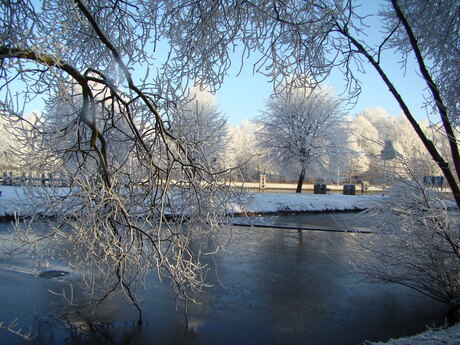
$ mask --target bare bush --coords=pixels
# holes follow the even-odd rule
[[[369,211],[369,216],[374,219],[377,229],[372,235],[357,238],[357,250],[361,252],[359,259],[353,262],[353,269],[367,277],[383,282],[396,283],[418,291],[448,305],[453,312],[460,308],[460,240],[459,215],[457,210],[449,210],[454,203],[444,198],[441,194],[434,190],[421,185],[412,180],[407,180],[394,184],[389,191],[388,198]]]

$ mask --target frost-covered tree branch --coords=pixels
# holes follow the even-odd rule
[[[33,335],[31,329],[27,330],[22,330],[22,329],[18,327],[17,319],[16,319],[7,325],[3,323],[5,322],[0,322],[0,329],[2,329],[12,333],[26,340],[30,340],[34,339],[36,335]]]
[[[375,207],[369,211],[376,224],[377,230],[366,238],[356,238],[357,249],[361,254],[353,263],[354,270],[372,279],[385,282],[400,284],[420,292],[448,305],[453,317],[460,307],[460,255],[460,236],[458,220],[450,213],[444,199],[434,191],[423,186],[413,180],[402,180],[393,186],[389,192],[389,200]]]
[[[220,229],[228,229],[229,199],[231,193],[224,173],[216,173],[202,156],[191,155],[187,138],[175,138],[165,124],[181,98],[182,83],[172,86],[167,81],[168,69],[158,66],[157,74],[149,76],[149,69],[136,81],[134,69],[146,70],[145,64],[151,64],[156,53],[158,3],[112,1],[76,2],[44,1],[40,12],[33,2],[2,2],[0,9],[2,18],[16,18],[2,26],[0,47],[1,69],[1,116],[9,121],[9,131],[15,141],[15,153],[19,160],[21,169],[29,174],[44,173],[62,177],[44,188],[29,187],[30,207],[35,210],[34,221],[42,215],[54,217],[44,235],[37,237],[23,228],[28,224],[20,224],[15,235],[17,241],[37,254],[59,259],[83,275],[83,281],[92,292],[87,302],[100,303],[112,294],[120,290],[139,311],[139,323],[142,323],[141,304],[136,293],[150,273],[157,272],[159,279],[167,279],[180,297],[194,299],[194,293],[206,286],[205,277],[208,268],[201,260],[202,255],[218,251]],[[22,113],[23,105],[37,97],[45,101],[45,109],[31,118]],[[209,237],[214,245],[206,248],[199,243]],[[193,143],[196,151],[208,143]],[[64,188],[60,187],[62,180],[69,186]]]
[[[214,77],[219,68],[208,69],[210,63],[220,61],[228,62],[228,58],[235,45],[242,45],[245,57],[252,54],[258,57],[254,70],[267,75],[278,85],[309,86],[325,79],[333,69],[339,68],[343,73],[347,89],[352,98],[359,95],[361,88],[361,74],[371,70],[378,74],[397,101],[431,156],[444,174],[458,205],[460,206],[460,190],[458,184],[459,162],[457,158],[458,147],[453,128],[458,121],[458,104],[459,45],[459,29],[458,4],[456,0],[434,1],[399,0],[387,1],[378,13],[363,13],[358,3],[350,0],[342,1],[262,1],[255,0],[205,3],[190,3],[179,6],[177,1],[168,1],[165,13],[166,34],[175,48],[179,71],[186,64],[209,83],[213,81],[222,82]],[[384,51],[391,51],[402,56],[401,71],[405,68],[409,59],[414,59],[421,69],[421,82],[425,83],[430,93],[427,99],[427,108],[443,120],[444,134],[448,139],[453,159],[452,165],[420,128],[414,118],[414,110],[409,108],[399,89],[386,69]],[[369,18],[380,19],[371,22],[380,26],[383,33],[380,41],[374,42],[366,33]],[[226,72],[229,63],[223,63],[218,65]]]

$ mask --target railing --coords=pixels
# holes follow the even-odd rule
[[[56,186],[69,186],[69,180],[65,178],[60,177],[58,178],[53,175],[55,174],[45,173],[28,174],[24,173],[15,175],[12,171],[4,171],[0,176],[0,185],[17,186],[47,186],[51,185]]]

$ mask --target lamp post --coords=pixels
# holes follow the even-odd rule
[[[396,153],[395,151],[391,140],[385,140],[385,142],[383,150],[381,150],[381,152],[380,156],[384,163],[383,174],[383,175],[385,179],[386,171],[386,161],[388,160],[392,160],[396,157]]]

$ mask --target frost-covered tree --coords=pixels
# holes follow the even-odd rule
[[[367,120],[373,126],[380,137],[380,139],[385,138],[393,140],[393,132],[399,130],[396,128],[396,117],[391,115],[384,109],[380,107],[375,107],[373,108],[366,108],[361,111],[357,116],[357,118],[361,118]],[[379,146],[378,142],[373,144]],[[372,142],[367,144],[372,145]],[[366,139],[365,137],[362,139]],[[374,138],[370,138],[371,140]],[[379,149],[376,150],[379,151]]]
[[[141,304],[136,293],[151,272],[168,281],[180,297],[193,299],[195,292],[206,286],[204,279],[207,269],[200,256],[207,251],[203,247],[197,252],[192,250],[191,243],[205,239],[217,240],[217,230],[225,228],[229,193],[225,177],[215,173],[203,156],[193,155],[189,148],[199,151],[202,143],[188,143],[189,137],[173,134],[165,121],[183,101],[182,96],[190,81],[200,79],[185,70],[180,76],[171,71],[172,57],[159,53],[156,45],[163,27],[161,16],[165,10],[163,1],[137,1],[85,0],[63,1],[57,0],[25,1],[1,1],[0,6],[0,111],[7,120],[17,148],[28,148],[16,152],[25,168],[61,173],[67,177],[70,187],[59,191],[52,187],[31,189],[31,209],[36,211],[33,220],[42,215],[54,215],[42,237],[27,236],[26,223],[19,224],[15,237],[25,247],[40,248],[40,255],[54,257],[82,274],[82,280],[91,291],[89,302],[100,304],[113,293],[122,292],[139,311],[139,323],[142,323]],[[41,99],[45,105],[40,117],[31,122],[24,114],[24,109],[33,99]],[[209,251],[213,252],[220,246],[217,242]]]
[[[237,180],[249,181],[257,179],[259,170],[267,168],[261,161],[255,133],[257,130],[255,124],[247,120],[244,120],[236,126],[231,127],[230,134],[230,144],[228,148],[228,154],[230,165],[237,168],[238,175],[236,177]]]
[[[348,144],[350,149],[354,154],[348,158],[349,164],[349,170],[348,168],[349,177],[358,178],[362,176],[367,172],[369,168],[369,164],[370,160],[366,154],[363,148],[359,145],[359,141],[355,133],[351,133],[348,140]]]
[[[379,155],[381,148],[380,142],[382,135],[373,124],[372,122],[361,113],[359,113],[352,119],[350,124],[352,132],[355,136],[356,141],[359,146],[364,149],[366,153],[370,156],[375,156]]]
[[[177,140],[181,141],[188,151],[189,156],[199,162],[204,163],[211,170],[217,170],[225,166],[225,151],[228,144],[227,142],[228,126],[227,121],[220,113],[215,102],[215,97],[205,90],[201,90],[197,87],[191,89],[188,95],[177,107],[173,113],[170,123],[170,130],[172,134]]]
[[[302,187],[306,173],[331,172],[333,163],[341,160],[346,150],[346,137],[344,113],[341,107],[341,100],[335,97],[330,90],[310,89],[302,89],[298,88],[281,92],[274,95],[266,102],[266,108],[256,120],[260,124],[261,128],[257,133],[259,143],[266,151],[266,157],[285,172],[294,171],[298,174],[297,193],[301,193]]]
[[[373,180],[371,177],[378,173],[379,168],[377,163],[380,159],[380,151],[382,150],[381,141],[381,135],[371,122],[362,113],[358,113],[350,122],[351,136],[350,141],[354,149],[362,155],[364,159],[360,161],[366,164],[357,169],[360,172],[365,175],[365,179]],[[361,162],[353,163],[355,165]]]
[[[0,167],[0,171],[8,170],[15,166],[13,159],[12,151],[10,146],[12,143],[12,137],[10,133],[6,130],[7,119],[0,114]]]
[[[460,62],[458,0],[452,0],[387,0],[379,9],[372,12],[357,1],[262,1],[192,2],[185,4],[177,0],[169,0],[164,7],[166,32],[180,63],[174,66],[179,71],[194,70],[206,84],[222,81],[222,74],[230,68],[230,53],[236,44],[242,45],[244,54],[259,57],[253,69],[266,75],[282,86],[294,75],[302,77],[292,80],[295,85],[308,86],[313,80],[320,81],[326,79],[334,68],[343,71],[347,87],[352,97],[360,94],[362,72],[375,72],[398,103],[413,129],[422,141],[425,148],[443,173],[459,207],[460,205],[460,190],[458,182],[460,175],[460,158],[454,126],[459,119]],[[427,89],[420,93],[420,98],[426,98],[431,113],[441,119],[443,135],[447,137],[452,159],[452,166],[422,130],[414,118],[415,110],[410,109],[398,85],[394,82],[387,64],[395,61],[394,53],[401,56],[401,74],[407,66],[408,61],[415,61],[422,85]],[[368,35],[368,28],[371,24],[377,35]]]
[[[426,151],[419,137],[415,135],[415,134],[406,118],[403,116],[399,116],[394,119],[395,125],[392,134],[392,138],[395,150],[404,157],[405,163],[419,181],[422,181],[423,176],[442,175],[442,173],[439,168]],[[421,128],[429,139],[432,140],[437,149],[445,156],[450,163],[451,161],[451,157],[449,152],[444,149],[441,145],[437,144],[436,132],[431,131],[426,121],[420,121],[419,124]]]
[[[24,157],[27,156],[29,164],[33,164],[34,161],[32,152],[35,148],[29,145],[25,145],[20,141],[16,140],[15,132],[18,130],[29,130],[33,124],[40,122],[41,115],[37,112],[36,112],[23,115],[25,121],[18,122],[13,120],[6,114],[0,114],[0,155],[2,159],[0,165],[0,170],[14,171],[14,174],[18,174],[26,171],[20,169],[25,165]],[[13,121],[14,127],[11,126]]]
[[[354,270],[372,279],[390,283],[396,283],[418,291],[448,305],[453,319],[460,308],[460,228],[457,219],[450,216],[449,205],[441,195],[422,185],[414,179],[406,179],[394,184],[390,190],[386,201],[372,207],[368,212],[370,217],[375,223],[376,230],[370,236],[355,238],[360,256],[352,261]]]
[[[351,142],[355,143],[357,151],[364,152],[368,164],[366,173],[370,179],[375,178],[382,174],[382,168],[383,162],[381,158],[381,152],[384,146],[386,140],[390,140],[395,151],[401,158],[404,157],[404,165],[409,165],[411,169],[417,176],[420,181],[424,176],[442,174],[439,168],[425,149],[422,142],[413,130],[410,123],[404,115],[396,116],[389,115],[383,108],[366,108],[354,117],[351,122],[352,136]],[[422,121],[418,124],[425,134],[434,144],[439,151],[451,162],[450,152],[446,151],[447,143],[442,141],[442,136],[439,135],[439,126],[430,126],[427,121]],[[386,161],[386,173],[391,172],[397,174],[405,174],[406,168],[402,166],[400,160]]]

